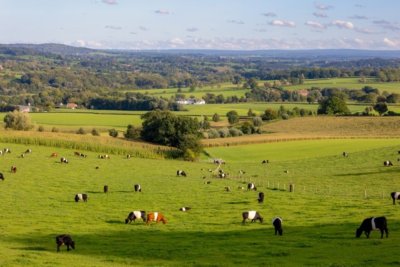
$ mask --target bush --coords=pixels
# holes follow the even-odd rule
[[[109,136],[117,138],[115,137],[118,137],[118,133],[119,134],[117,130],[113,129],[110,129],[109,132]]]
[[[127,130],[124,134],[124,137],[128,139],[139,139],[141,133],[139,128],[136,128],[132,125],[128,125]]]
[[[100,132],[95,128],[93,128],[91,132],[92,135],[95,136],[100,136]]]
[[[260,117],[253,117],[252,119],[253,125],[257,127],[262,125],[262,118]]]
[[[243,134],[251,134],[255,132],[255,130],[254,126],[250,123],[246,121],[246,122],[243,123],[241,127],[241,132],[242,130]]]
[[[210,139],[219,138],[220,136],[219,132],[217,132],[219,131],[213,128],[212,128],[206,133],[208,134],[208,138]]]
[[[212,120],[215,122],[221,121],[220,120],[220,116],[216,113],[212,116]]]
[[[228,137],[230,136],[229,129],[227,128],[222,128],[218,130],[219,136],[222,138]]]
[[[76,134],[82,134],[82,135],[86,134],[86,132],[81,126],[76,132]]]
[[[243,134],[244,133],[240,130],[234,127],[233,127],[229,129],[229,132],[230,136],[234,137],[237,136],[242,136]]]
[[[38,129],[39,132],[44,132],[44,130],[45,130],[43,126],[39,126]]]
[[[5,116],[3,122],[4,120],[5,126],[3,126],[7,129],[8,128],[15,130],[22,130],[26,131],[31,129],[34,127],[32,123],[28,114],[16,110],[12,112],[8,112]]]
[[[55,127],[52,127],[51,132],[59,132],[59,129]]]
[[[237,123],[239,121],[239,117],[238,113],[234,110],[230,111],[226,114],[226,115],[228,119],[228,122],[231,124]]]
[[[266,109],[268,110],[265,110],[264,114],[261,116],[262,120],[267,121],[274,120],[278,118],[278,114],[277,111],[270,109]]]

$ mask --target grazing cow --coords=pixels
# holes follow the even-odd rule
[[[11,150],[8,148],[4,148],[3,150],[4,154],[9,153],[11,153]]]
[[[254,183],[248,183],[247,188],[247,190],[252,190],[256,191],[257,189]]]
[[[54,152],[49,156],[52,157],[58,157],[58,154],[55,152]]]
[[[226,186],[225,189],[225,191],[230,192],[231,190],[229,186]]]
[[[76,151],[74,153],[75,156],[80,156],[81,153]]]
[[[227,174],[223,172],[220,172],[218,175],[219,178],[226,178]]]
[[[275,234],[276,236],[279,232],[279,236],[280,234],[282,237],[283,232],[282,225],[282,218],[278,217],[274,217],[276,218],[273,218],[272,223],[274,227],[275,231]]]
[[[72,249],[75,249],[75,243],[72,239],[70,235],[64,234],[63,234],[56,237],[57,251],[58,252],[60,251],[60,247],[63,245],[66,245],[67,247],[67,251],[69,251],[71,246]]]
[[[263,203],[264,201],[264,193],[263,192],[259,192],[258,203]]]
[[[0,156],[4,153],[2,152],[4,151],[0,150]]]
[[[20,156],[20,158],[24,158],[25,157],[25,153],[22,153]]]
[[[32,150],[30,149],[28,149],[23,153],[27,154],[32,153]]]
[[[262,164],[265,164],[269,163],[269,160],[264,160],[263,159]]]
[[[61,157],[60,160],[61,163],[68,163],[68,159],[64,158],[66,157]]]
[[[217,165],[224,164],[225,164],[225,161],[222,159],[214,159],[213,162],[215,164],[219,164]]]
[[[161,221],[164,223],[162,224],[166,224],[167,222],[163,214],[162,214],[158,212],[151,212],[147,214],[147,219],[146,224],[148,224],[153,221],[157,223]]]
[[[86,154],[80,153],[80,157],[86,158],[88,156]]]
[[[179,210],[184,212],[189,210],[192,208],[190,207],[181,207]]]
[[[129,154],[127,154],[126,158],[129,159],[131,158],[131,155]]]
[[[242,217],[243,219],[242,224],[246,224],[245,223],[247,219],[251,220],[251,222],[256,222],[254,221],[259,220],[261,224],[263,221],[263,219],[260,214],[256,211],[247,211],[242,213]]]
[[[389,160],[383,162],[384,166],[385,166],[389,167],[387,166],[393,166],[393,163]]]
[[[356,237],[358,238],[361,236],[362,232],[365,232],[366,237],[369,238],[370,232],[374,230],[380,230],[381,234],[381,238],[383,238],[384,232],[386,233],[386,237],[388,237],[388,234],[387,221],[385,217],[372,217],[364,220],[361,225],[356,231]]]
[[[177,170],[177,176],[182,176],[186,177],[186,175],[185,171],[181,170]]]
[[[205,181],[204,184],[211,184],[211,181]]]
[[[4,181],[5,179],[3,173],[0,173],[0,179]]]
[[[347,152],[343,152],[342,155],[344,157],[348,157],[348,153]]]
[[[145,223],[146,221],[146,212],[144,211],[134,211],[130,212],[128,216],[125,220],[125,224],[130,223],[133,221],[135,221],[137,219],[142,219]]]
[[[88,198],[88,195],[86,194],[76,194],[74,200],[75,198],[75,202],[77,202],[82,201],[87,202]]]
[[[108,191],[108,185],[104,185],[103,191],[105,192],[103,193],[107,193]]]
[[[141,185],[139,184],[135,184],[134,187],[135,192],[141,192]]]
[[[17,169],[17,167],[16,166],[12,166],[11,169],[11,170],[12,173],[16,173]]]
[[[393,192],[392,191],[391,196],[393,200],[393,205],[395,205],[395,200],[396,200],[400,199],[400,192]]]
[[[110,156],[107,154],[103,154],[105,155],[98,155],[98,158],[103,159],[110,159]]]

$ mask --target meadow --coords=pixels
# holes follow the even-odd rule
[[[206,148],[209,157],[203,156],[198,162],[137,158],[127,159],[124,155],[112,154],[110,160],[98,159],[98,152],[82,151],[89,156],[85,158],[74,156],[75,150],[52,146],[1,143],[0,148],[7,147],[13,152],[0,157],[0,168],[6,179],[0,182],[2,216],[0,218],[0,266],[230,266],[317,266],[398,266],[400,262],[395,256],[400,238],[400,221],[399,204],[393,205],[388,193],[400,189],[398,178],[400,167],[397,160],[400,143],[398,139],[364,139],[310,140],[260,144],[256,146],[237,146]],[[373,232],[370,238],[355,239],[355,231],[365,217],[385,215],[388,220],[389,238],[380,239],[378,232]],[[124,220],[131,210],[160,211],[166,216],[168,224],[146,224],[140,221],[125,225]],[[76,250],[56,252],[55,236],[63,233],[71,234],[76,243]],[[210,162],[212,157],[222,157],[228,162],[221,167],[230,175],[227,179],[215,178],[209,169],[216,171],[218,166]],[[241,212],[257,209],[264,218],[264,223],[242,223]],[[283,218],[284,236],[274,236],[271,220],[275,215]],[[88,203],[74,203],[75,193],[88,193]],[[249,182],[257,183],[258,192],[241,190]],[[58,158],[49,157],[54,152],[69,159],[69,164],[60,164]],[[265,193],[265,203],[256,203],[259,190]],[[176,177],[176,169],[185,169],[189,177]],[[137,183],[142,184],[143,192],[135,193],[132,186]],[[383,160],[392,160],[396,166],[383,168]],[[34,151],[23,158],[19,155],[29,147]],[[181,206],[193,207],[189,212],[179,212]],[[18,166],[15,174],[9,171],[11,165]],[[109,185],[109,193],[103,193],[103,185]],[[294,192],[288,192],[289,183],[295,186]],[[270,164],[261,164],[261,159],[269,159]],[[346,158],[341,155],[344,150],[350,155]],[[240,175],[238,170],[244,170],[246,174]],[[230,192],[224,191],[226,186],[231,188]]]

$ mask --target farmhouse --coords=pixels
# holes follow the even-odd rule
[[[73,109],[77,108],[79,106],[75,103],[67,103],[66,106],[66,108]]]
[[[181,99],[176,101],[176,103],[184,105],[201,105],[206,104],[205,100],[201,99],[190,98],[188,99]]]

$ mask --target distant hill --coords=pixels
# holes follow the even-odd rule
[[[185,49],[148,50],[99,50],[51,43],[45,44],[0,44],[0,53],[20,55],[23,54],[50,54],[67,56],[72,55],[76,56],[83,55],[99,54],[118,55],[134,55],[138,54],[159,55],[173,55],[210,56],[233,57],[248,57],[302,59],[317,60],[339,60],[343,61],[375,58],[390,59],[395,59],[400,58],[400,50],[368,50],[346,49],[320,49],[298,50],[219,50]]]

